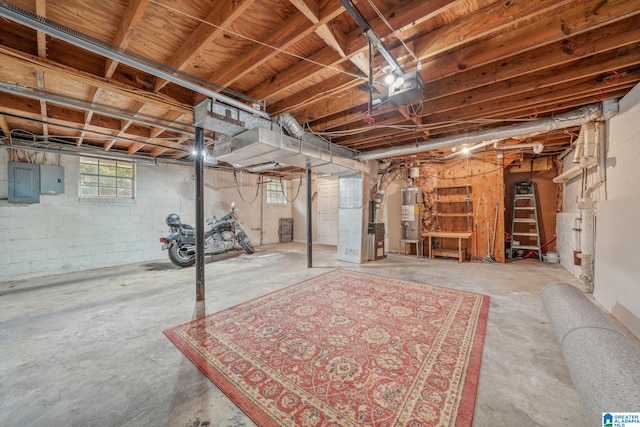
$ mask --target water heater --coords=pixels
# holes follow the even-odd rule
[[[401,205],[401,239],[408,240],[417,240],[421,239],[421,235],[420,231],[421,221],[422,192],[420,188],[416,187],[406,187],[402,189]]]

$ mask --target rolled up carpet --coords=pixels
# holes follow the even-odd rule
[[[628,337],[578,289],[566,283],[553,283],[543,289],[541,297],[546,313],[549,318],[574,384],[581,397],[591,425],[602,425],[602,412],[640,412],[640,348]]]
[[[547,285],[541,292],[541,299],[557,339],[561,346],[566,335],[574,329],[583,328],[600,328],[609,330],[615,332],[620,332],[619,329],[612,320],[607,317],[592,303],[587,299],[582,291],[577,288],[566,283],[557,282]]]

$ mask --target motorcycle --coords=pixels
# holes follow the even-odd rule
[[[224,216],[218,220],[215,216],[207,219],[208,228],[205,232],[205,255],[212,255],[221,254],[236,249],[236,242],[246,253],[251,254],[255,251],[245,232],[241,228],[236,214],[235,203],[231,203],[231,210]],[[178,214],[172,213],[166,217],[165,223],[170,227],[170,235],[160,238],[162,245],[162,250],[168,250],[169,259],[174,264],[180,267],[189,267],[195,263],[196,250],[195,239],[195,227],[182,223]]]

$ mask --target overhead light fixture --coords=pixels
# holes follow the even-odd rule
[[[219,162],[205,149],[203,149],[200,154],[200,155],[203,159],[203,162],[206,164],[216,165]],[[190,151],[190,152],[192,156],[196,157],[200,156],[199,155],[198,151],[195,148]]]
[[[404,74],[400,74],[395,70],[393,66],[388,65],[383,68],[384,76],[383,80],[386,85],[395,89],[396,89],[403,85],[405,81]]]
[[[392,85],[395,81],[397,77],[398,76],[394,73],[386,73],[384,77],[384,83],[388,85],[388,86]]]
[[[404,74],[404,71],[395,58],[390,53],[384,45],[382,41],[356,7],[353,0],[340,0],[340,2],[359,27],[360,27],[364,34],[368,39],[376,48],[380,54],[384,57],[386,61],[393,70],[398,76]]]
[[[398,105],[406,105],[413,102],[422,100],[424,96],[424,84],[420,73],[416,71],[412,71],[398,76],[398,77],[389,87],[388,95],[391,100]]]
[[[383,81],[389,86],[389,97],[395,95],[394,102],[399,105],[405,105],[422,99],[424,91],[424,84],[419,72],[423,66],[416,56],[418,71],[407,73],[384,45],[382,41],[356,7],[353,0],[340,0],[340,2],[361,29],[369,41],[371,45],[375,46],[378,51],[384,58],[388,65],[383,68],[385,75]]]

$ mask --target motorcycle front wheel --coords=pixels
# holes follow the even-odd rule
[[[238,242],[240,246],[244,249],[247,254],[251,254],[255,252],[255,251],[252,244],[245,233],[244,235],[244,233],[238,236]]]
[[[180,243],[176,243],[169,248],[169,258],[174,265],[181,267],[188,267],[192,266],[195,262],[195,253],[189,254],[188,251],[193,249],[193,245],[189,244]]]

